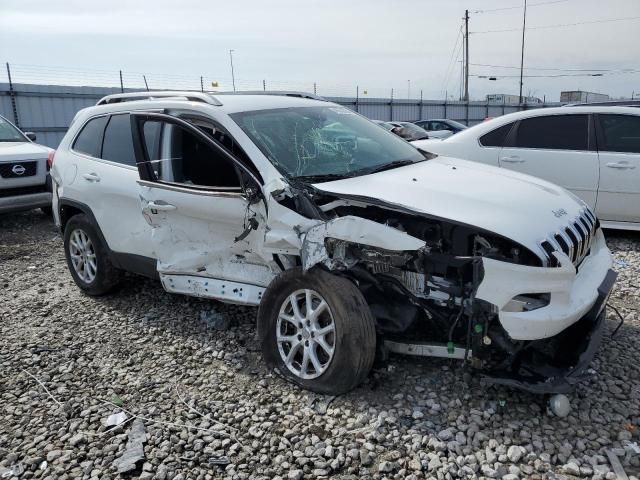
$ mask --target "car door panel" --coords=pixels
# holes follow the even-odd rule
[[[598,153],[591,149],[589,141],[590,120],[587,115],[556,115],[529,118],[519,122],[499,154],[499,166],[537,177],[562,186],[581,198],[591,209],[596,207],[599,176]],[[574,130],[567,133],[561,130],[562,122],[570,122],[567,127]],[[538,131],[538,138],[533,138]]]
[[[110,119],[108,114],[88,119],[73,142],[71,164],[63,173],[63,191],[68,198],[73,198],[89,207],[110,249],[115,252],[147,257],[151,256],[148,240],[150,229],[138,209],[139,202],[136,183],[138,179],[137,168],[114,161],[105,160],[101,158],[104,141],[104,133]],[[130,129],[125,134],[131,135]],[[128,232],[127,236],[121,233]]]
[[[263,202],[253,199],[239,186],[205,186],[197,184],[198,176],[209,170],[217,172],[220,164],[206,164],[213,155],[229,155],[200,130],[173,116],[161,114],[134,114],[132,118],[140,178],[138,182],[140,199],[139,209],[151,228],[150,243],[157,261],[158,271],[166,289],[194,295],[225,298],[228,292],[222,295],[219,284],[215,292],[210,290],[201,282],[193,282],[193,290],[189,292],[182,291],[189,282],[178,284],[175,275],[186,275],[194,277],[220,279],[266,287],[274,276],[269,260],[260,256],[266,223],[266,212]],[[147,150],[143,125],[147,122],[161,122],[163,130],[159,159],[151,159]],[[196,150],[203,154],[197,159],[204,161],[204,165],[194,166],[194,157],[188,156]],[[176,131],[180,132],[182,153],[177,150]],[[258,181],[236,164],[257,188]],[[198,148],[187,146],[187,134],[190,141],[198,141]],[[178,167],[173,166],[169,177],[167,162],[174,162]],[[203,152],[204,145],[212,150]]]
[[[606,114],[597,114],[596,119],[598,134],[598,151],[600,171],[600,182],[596,212],[601,219],[606,221],[629,222],[640,222],[640,116],[634,115]]]

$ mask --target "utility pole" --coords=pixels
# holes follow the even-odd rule
[[[523,24],[522,33],[521,56],[520,76],[519,97],[519,104],[522,104],[523,74],[524,50],[525,39],[526,19],[527,0],[524,0]]]
[[[233,89],[234,93],[236,91],[235,78],[234,71],[233,58],[233,54],[234,50],[232,49],[229,50],[230,60],[231,69],[232,77],[232,81]]]
[[[467,103],[469,100],[469,30],[468,26],[469,20],[469,11],[465,9],[465,70],[464,93],[464,99]]]
[[[410,91],[411,87],[410,84],[410,80],[407,80],[408,84],[407,97],[409,100],[410,96]]]

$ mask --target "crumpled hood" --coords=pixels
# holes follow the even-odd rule
[[[0,162],[22,160],[47,158],[48,154],[51,149],[41,145],[29,142],[4,142],[0,141]]]
[[[561,187],[534,177],[486,165],[448,157],[438,157],[432,160],[373,174],[313,185],[319,190],[340,195],[366,197],[417,212],[482,228],[511,239],[525,246],[534,252],[539,252],[538,242],[566,225],[579,214],[585,205],[579,200]]]

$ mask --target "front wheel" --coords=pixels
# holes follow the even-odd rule
[[[269,368],[276,369],[290,381],[315,392],[335,395],[347,392],[362,382],[371,369],[375,355],[376,340],[374,318],[360,291],[351,281],[319,269],[304,272],[299,267],[283,272],[265,291],[258,313],[258,331],[265,360]]]

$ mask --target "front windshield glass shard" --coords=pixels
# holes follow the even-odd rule
[[[314,107],[294,107],[234,113],[230,115],[275,167],[288,178],[294,178],[310,182],[321,182],[360,175],[382,168],[400,166],[397,162],[410,163],[425,160],[425,156],[410,144],[358,114],[344,107],[328,104]]]

